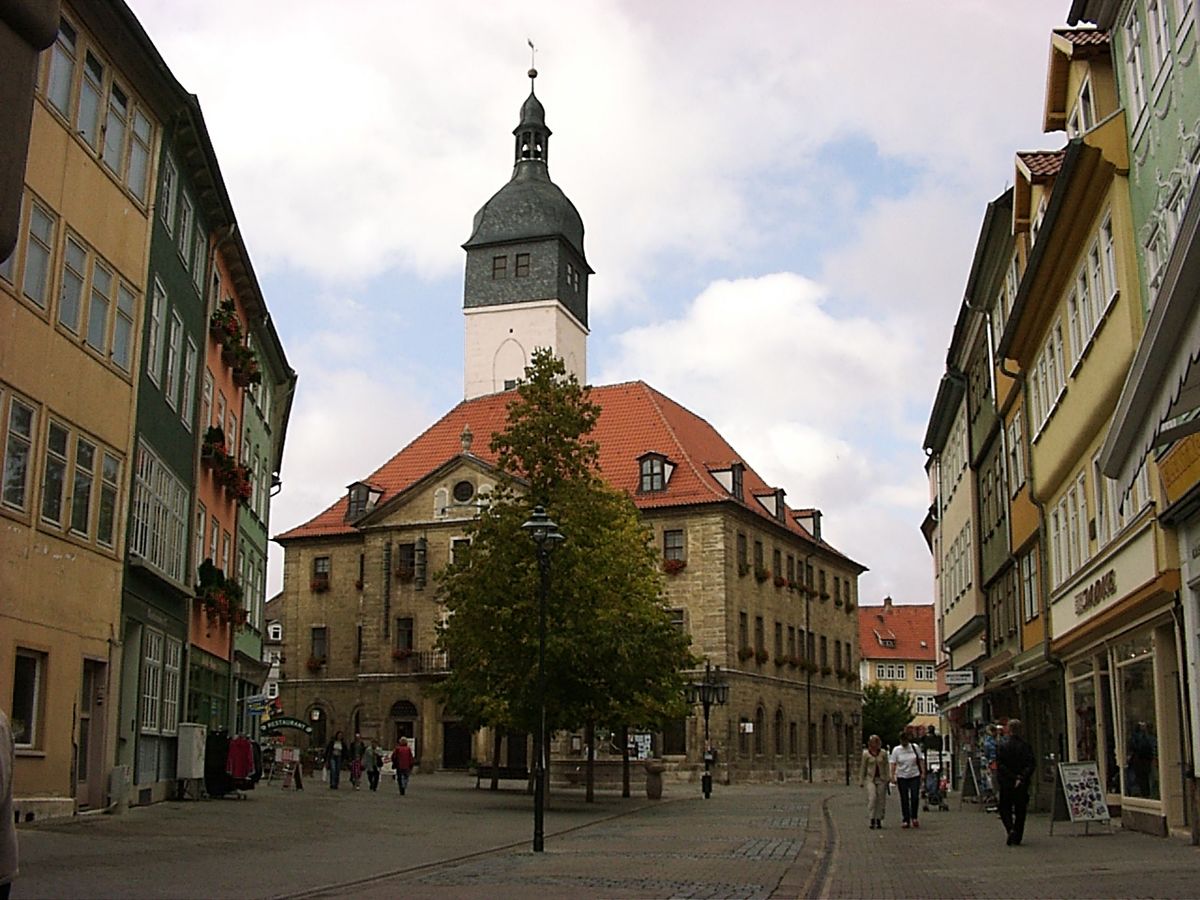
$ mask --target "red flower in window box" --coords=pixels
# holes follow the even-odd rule
[[[769,655],[766,649],[760,649],[756,651],[755,657],[758,663],[762,664],[767,662],[769,658]]]
[[[750,647],[741,647],[738,652],[738,659],[744,662],[754,656],[754,650]]]
[[[673,575],[677,574],[685,568],[687,564],[686,560],[680,559],[669,558],[663,560],[663,568],[667,575]]]
[[[781,575],[774,575],[774,585],[778,588],[784,587],[787,583],[786,579]]]
[[[330,586],[327,578],[314,578],[311,582],[310,587],[313,592],[320,593],[328,591]]]
[[[312,656],[307,660],[306,667],[310,672],[317,673],[325,664],[325,658]]]

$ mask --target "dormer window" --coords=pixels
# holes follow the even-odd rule
[[[382,491],[364,482],[356,482],[348,487],[348,504],[346,517],[348,521],[352,521],[360,517],[373,508],[382,495]]]
[[[675,465],[660,454],[654,453],[648,453],[639,458],[640,474],[639,491],[644,493],[662,491],[666,489]]]

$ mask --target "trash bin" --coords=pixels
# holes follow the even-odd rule
[[[663,763],[656,761],[647,761],[644,765],[646,776],[646,788],[647,798],[655,800],[661,799],[663,792],[663,773],[666,767]]]

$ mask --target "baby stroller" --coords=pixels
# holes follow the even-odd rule
[[[939,769],[930,766],[926,768],[925,779],[925,798],[924,811],[930,811],[930,804],[940,811],[948,811],[950,807],[946,804],[944,793],[947,786],[941,777]]]

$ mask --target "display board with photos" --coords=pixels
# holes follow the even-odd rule
[[[1058,765],[1064,798],[1066,802],[1066,810],[1072,822],[1110,822],[1110,813],[1107,805],[1103,783],[1100,778],[1098,767],[1095,761],[1062,762]]]

